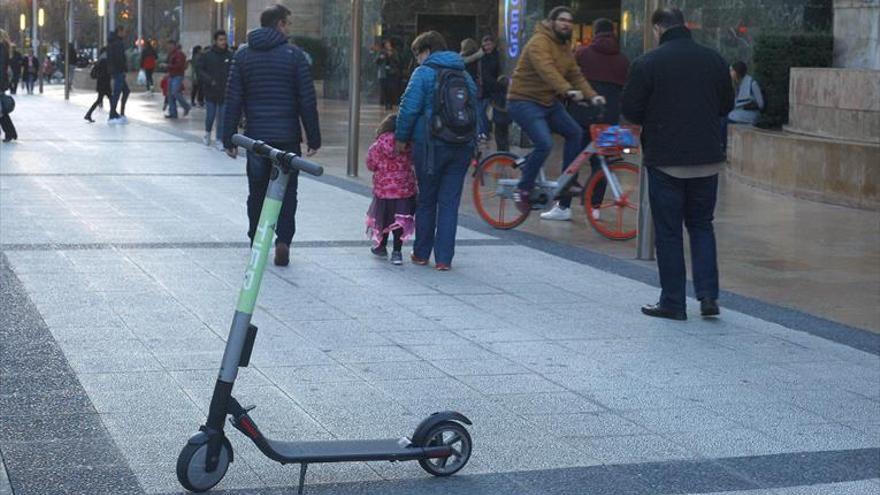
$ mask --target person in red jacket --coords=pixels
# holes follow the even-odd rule
[[[167,45],[168,49],[167,70],[169,77],[169,112],[166,118],[178,119],[177,106],[178,102],[184,108],[184,117],[187,116],[191,108],[182,94],[183,79],[186,66],[186,57],[180,48],[179,44],[173,40],[169,40]]]
[[[629,59],[621,52],[612,21],[601,17],[593,23],[593,39],[589,45],[579,47],[576,52],[575,59],[585,79],[606,101],[603,114],[599,116],[594,109],[577,106],[570,107],[569,111],[577,122],[584,128],[583,147],[588,146],[591,140],[589,129],[590,124],[600,123],[615,124],[619,123],[621,93],[627,78],[630,64]],[[570,210],[571,196],[560,198],[559,203],[551,210],[541,214],[541,218],[547,220],[570,220],[572,215]],[[603,180],[597,187],[591,200],[594,208],[600,205],[605,194],[605,184]],[[591,167],[594,174],[600,168],[598,157],[592,156]],[[593,214],[598,219],[599,209],[594,209]]]

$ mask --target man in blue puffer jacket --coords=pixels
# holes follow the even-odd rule
[[[464,179],[474,151],[474,142],[463,144],[450,144],[429,136],[427,125],[433,114],[434,97],[438,68],[452,69],[464,71],[464,61],[458,53],[447,50],[445,39],[436,31],[429,31],[418,36],[411,45],[413,53],[420,65],[413,73],[401,101],[395,132],[397,153],[404,153],[411,142],[419,189],[416,214],[416,233],[411,260],[418,265],[426,265],[433,250],[437,270],[449,271],[453,259],[459,207]],[[477,115],[477,87],[466,70],[464,76],[467,82],[472,115]],[[429,163],[431,150],[434,163]],[[477,133],[484,131],[478,127]]]
[[[235,158],[238,153],[230,138],[238,129],[242,113],[246,115],[246,128],[244,134],[253,139],[262,140],[277,148],[301,154],[301,125],[305,129],[307,148],[306,156],[313,156],[321,146],[321,139],[315,91],[309,65],[303,52],[288,41],[288,35],[290,10],[281,5],[272,5],[261,13],[261,27],[248,33],[248,42],[236,52],[230,69],[226,92],[226,108],[224,118],[223,146],[230,157]],[[267,190],[271,168],[270,161],[248,153],[247,168],[249,191],[247,206],[249,221],[248,237],[253,241],[263,201]],[[295,216],[297,204],[298,170],[291,174],[278,221],[274,263],[280,267],[289,264],[289,247],[295,232]]]

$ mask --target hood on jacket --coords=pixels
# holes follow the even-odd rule
[[[263,27],[255,29],[248,33],[247,37],[248,43],[248,47],[255,50],[266,51],[288,42],[287,36],[282,32],[274,28]]]
[[[458,53],[450,51],[439,51],[431,53],[422,65],[426,65],[433,64],[442,67],[452,69],[461,70],[465,69],[464,61]]]
[[[594,49],[601,54],[614,55],[620,53],[620,48],[618,40],[613,33],[608,32],[606,33],[600,33],[594,37],[590,45]]]
[[[549,38],[553,41],[558,44],[566,44],[571,40],[561,40],[555,33],[550,25],[548,21],[541,21],[536,25],[535,30],[535,35],[540,35],[545,36]]]

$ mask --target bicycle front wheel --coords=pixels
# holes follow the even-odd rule
[[[615,177],[619,185],[621,194],[619,198],[615,198],[613,193],[602,170],[597,171],[590,179],[584,191],[583,201],[588,221],[596,231],[605,237],[612,240],[628,240],[634,238],[637,234],[639,198],[639,170],[637,166],[626,162],[615,162],[608,165],[608,169]]]
[[[528,216],[529,212],[522,213],[516,208],[512,196],[522,172],[515,166],[517,157],[507,153],[496,153],[485,158],[478,166],[474,175],[473,186],[473,201],[478,214],[493,227],[499,229],[512,229],[524,222]]]

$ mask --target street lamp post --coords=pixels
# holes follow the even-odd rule
[[[649,199],[648,173],[643,164],[640,168],[639,203],[637,226],[637,247],[636,258],[640,260],[655,260],[655,233]],[[645,0],[645,7],[643,29],[643,51],[647,52],[653,48],[653,34],[651,22],[651,17],[654,11],[659,8],[660,0]]]
[[[97,0],[97,14],[99,17],[99,45],[103,47],[106,43],[106,15],[105,0]]]
[[[65,44],[64,51],[65,55],[64,60],[64,70],[65,100],[69,100],[70,92],[72,84],[72,80],[70,66],[70,50],[73,46],[71,41],[72,31],[70,24],[72,16],[71,14],[72,2],[71,0],[67,0],[65,3]]]
[[[44,87],[44,76],[43,65],[41,61],[39,71],[39,93],[43,95]],[[37,24],[41,29],[44,25],[45,15],[44,10],[41,6],[37,12]],[[38,42],[36,44],[39,50],[42,45]],[[34,5],[36,8],[36,0],[34,0]],[[38,62],[40,59],[38,55]]]
[[[143,38],[142,22],[143,12],[143,0],[137,0],[137,39],[139,44],[140,44],[139,48],[143,48],[144,41]]]
[[[362,0],[352,0],[351,29],[351,44],[349,84],[349,121],[347,167],[347,176],[358,177],[359,134],[360,128],[360,72],[361,46],[363,19],[363,11]]]
[[[214,0],[217,5],[217,30],[221,30],[223,26],[223,6],[224,0]]]
[[[22,13],[20,16],[20,43],[23,52],[25,48],[26,28],[27,24],[26,23],[26,14]]]

